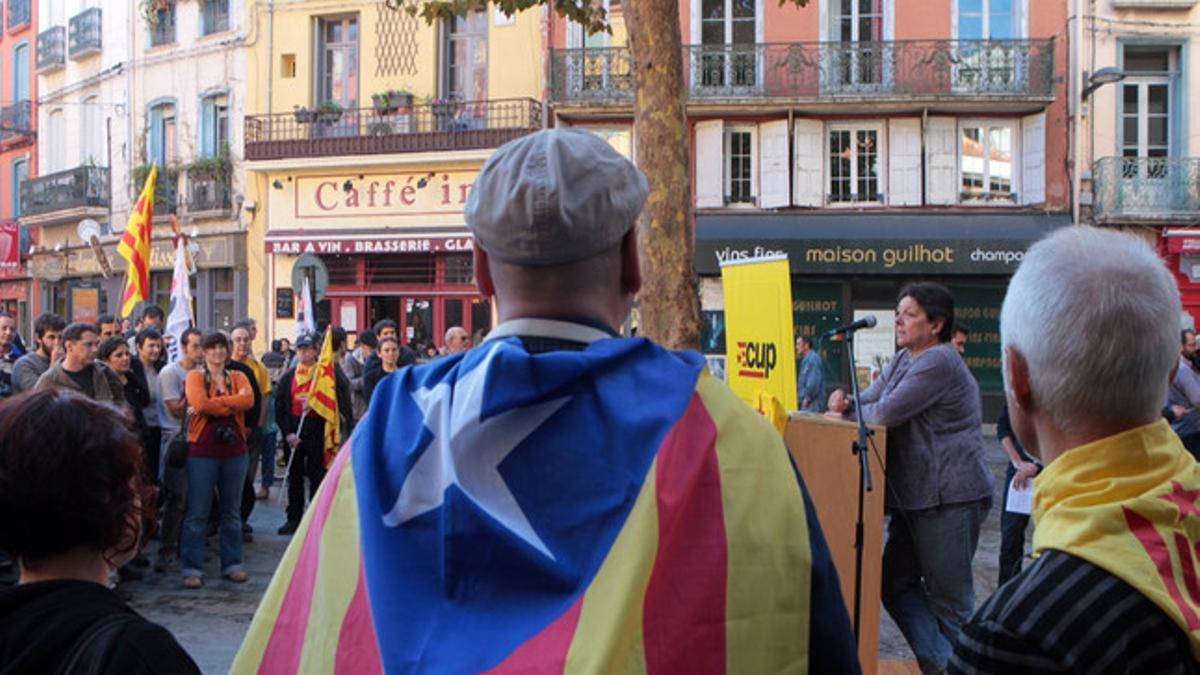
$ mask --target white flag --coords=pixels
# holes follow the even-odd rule
[[[181,236],[176,243],[175,259],[170,300],[170,310],[166,322],[166,334],[172,338],[168,345],[168,352],[169,360],[173,362],[179,359],[181,355],[180,347],[182,333],[193,324],[192,315],[192,300],[184,249],[184,240]]]
[[[297,339],[306,334],[315,336],[316,332],[315,321],[312,298],[308,279],[306,275],[303,282],[302,291],[296,324],[296,335]]]

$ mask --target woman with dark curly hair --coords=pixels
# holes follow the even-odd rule
[[[142,475],[141,447],[129,427],[128,413],[115,405],[97,402],[59,387],[22,394],[0,404],[0,514],[0,545],[20,563],[20,584],[0,591],[0,662],[6,672],[35,673],[199,673],[197,666],[166,629],[139,616],[105,585],[113,571],[131,559],[138,549],[143,512],[150,494]]]

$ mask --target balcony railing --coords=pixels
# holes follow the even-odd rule
[[[263,160],[287,158],[479,149],[494,147],[542,128],[541,104],[534,99],[521,98],[484,101],[419,104],[382,114],[371,108],[354,108],[338,111],[299,110],[282,114],[247,116],[245,123],[245,153],[248,160]]]
[[[72,17],[69,22],[69,39],[68,54],[71,59],[81,58],[95,53],[99,53],[102,47],[101,25],[101,8],[90,8]]]
[[[1052,99],[1054,95],[1054,39],[1036,40],[915,40],[911,41],[693,45],[683,47],[684,69],[690,100],[697,101],[746,98],[797,99],[863,98],[868,99]],[[633,65],[627,48],[553,50],[551,58],[551,99],[556,102],[603,103],[633,99]]]
[[[189,195],[187,204],[189,213],[221,211],[229,211],[231,206],[229,177],[222,178],[211,174],[189,174],[188,178],[189,190]]]
[[[21,209],[23,216],[30,216],[77,208],[107,208],[109,201],[109,169],[105,167],[84,166],[73,169],[26,180],[20,186]]]
[[[9,0],[7,9],[6,26],[10,30],[18,26],[30,24],[31,18],[31,5],[30,0]]]
[[[16,137],[28,137],[32,135],[31,121],[31,102],[27,100],[4,106],[0,109],[0,143]]]
[[[1096,222],[1159,221],[1200,218],[1200,158],[1135,158],[1107,157],[1097,161],[1093,168],[1093,214]]]
[[[37,38],[36,68],[38,73],[49,72],[64,67],[66,59],[66,28],[62,26],[56,26],[40,32]]]

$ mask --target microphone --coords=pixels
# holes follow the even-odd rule
[[[872,314],[864,317],[850,324],[834,329],[827,331],[820,336],[826,339],[855,332],[860,329],[867,328],[872,328],[876,326],[877,322],[876,316]]]

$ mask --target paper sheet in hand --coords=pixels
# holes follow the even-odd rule
[[[1024,489],[1017,489],[1014,484],[1014,481],[1010,481],[1008,487],[1007,498],[1005,510],[1009,512],[1028,515],[1031,514],[1033,502],[1033,479],[1029,479]]]

